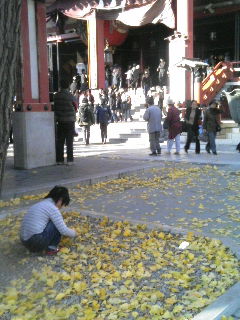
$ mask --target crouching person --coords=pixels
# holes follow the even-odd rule
[[[47,254],[55,254],[59,251],[58,246],[61,239],[61,235],[72,237],[76,237],[77,234],[75,230],[68,228],[65,223],[59,209],[63,207],[68,205],[70,201],[69,193],[67,188],[60,186],[55,186],[48,194],[43,200],[35,204],[30,208],[25,216],[24,216],[21,227],[20,236],[21,241],[28,250],[32,252],[37,252],[46,251]]]

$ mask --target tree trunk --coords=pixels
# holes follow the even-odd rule
[[[16,94],[15,90],[16,86],[16,68],[18,60],[18,56],[20,51],[20,29],[21,7],[21,0],[1,0],[0,3],[0,195],[2,190],[2,183],[9,138],[11,110],[13,103],[13,99]]]

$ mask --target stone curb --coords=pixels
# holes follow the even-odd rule
[[[238,283],[234,285],[225,293],[221,296],[214,302],[197,315],[191,320],[221,320],[222,316],[230,316],[236,311],[239,306],[240,296],[240,282],[238,282]]]
[[[78,184],[85,185],[90,185],[109,180],[116,179],[126,176],[126,175],[141,172],[147,169],[150,169],[156,166],[156,162],[149,164],[144,164],[128,170],[124,169],[119,170],[115,171],[109,171],[106,175],[106,173],[101,174],[97,174],[88,178],[82,178],[68,179],[60,180],[53,182],[34,187],[22,188],[22,191],[16,191],[13,195],[10,191],[0,196],[0,200],[7,200],[25,195],[30,193],[33,194],[44,192],[55,185],[63,185],[67,187],[73,187]]]

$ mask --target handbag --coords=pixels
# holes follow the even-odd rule
[[[202,142],[208,142],[208,136],[206,132],[204,131],[203,131],[199,134],[198,139]]]
[[[221,127],[217,122],[216,127],[216,132],[220,132],[221,131]]]
[[[160,134],[159,142],[162,143],[168,140],[168,130],[166,129],[164,129]]]
[[[163,123],[163,129],[169,129],[169,122],[167,118],[166,117]]]

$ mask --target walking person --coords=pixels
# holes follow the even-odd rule
[[[110,88],[109,91],[109,106],[112,113],[112,117],[111,122],[118,122],[118,118],[116,112],[117,108],[116,103],[116,94],[114,89],[112,88]]]
[[[82,72],[80,76],[81,86],[80,88],[81,92],[85,92],[88,88],[88,77],[86,73],[85,69],[82,69]]]
[[[73,164],[74,159],[73,156],[73,140],[75,132],[76,111],[75,108],[76,104],[76,100],[74,96],[70,93],[68,89],[70,84],[64,79],[60,81],[60,91],[54,95],[54,109],[57,132],[56,141],[56,160],[57,164],[64,164],[64,145],[66,142],[67,150],[67,164],[69,165]]]
[[[131,115],[131,108],[132,104],[131,102],[131,98],[128,94],[127,96],[126,106],[125,113],[125,119],[126,123],[129,117],[130,121],[133,121],[133,119]]]
[[[122,108],[121,92],[118,92],[116,96],[116,109],[118,120],[119,121],[121,121],[122,123],[123,119]]]
[[[137,65],[133,67],[132,70],[132,80],[131,85],[132,89],[135,89],[135,94],[138,87],[139,80],[140,74],[140,67],[141,66]]]
[[[186,111],[185,118],[187,129],[187,140],[184,149],[187,154],[190,147],[191,141],[192,143],[195,138],[196,144],[195,149],[195,153],[198,154],[200,153],[200,142],[198,136],[199,138],[199,126],[201,123],[201,110],[198,106],[198,104],[196,100],[192,100],[191,103],[190,107],[187,107]]]
[[[157,68],[158,75],[159,85],[162,87],[164,84],[164,80],[165,74],[166,64],[164,60],[165,59],[160,59],[159,64],[159,66]]]
[[[179,109],[175,106],[173,101],[169,99],[168,104],[168,110],[166,119],[169,127],[168,128],[169,136],[168,134],[167,147],[167,154],[170,154],[175,139],[175,143],[176,149],[175,155],[179,155],[180,153],[180,135],[182,131],[182,127],[180,119],[180,113]]]
[[[160,138],[160,133],[162,132],[162,128],[161,119],[162,121],[161,111],[159,107],[154,105],[154,100],[152,96],[151,96],[147,98],[147,108],[143,116],[143,119],[149,123],[147,125],[148,129],[150,146],[151,154],[148,155],[152,156],[156,156],[157,154],[161,155],[161,149],[159,140]]]
[[[111,118],[111,113],[110,109],[105,101],[106,100],[102,100],[101,104],[97,109],[97,124],[100,124],[101,135],[102,143],[105,144],[106,144],[107,136],[107,128],[109,121]]]
[[[89,145],[90,135],[90,129],[91,125],[93,125],[95,121],[94,120],[94,115],[90,105],[89,105],[87,97],[82,100],[82,104],[80,105],[79,112],[79,126],[82,127],[83,127],[84,133],[84,141],[85,145]]]
[[[55,186],[43,200],[31,206],[27,213],[24,217],[21,225],[20,238],[23,245],[31,252],[37,252],[46,251],[47,254],[55,254],[59,251],[58,246],[62,235],[70,237],[76,237],[77,235],[76,231],[67,227],[60,212],[61,208],[68,205],[70,201],[69,193],[67,188],[60,186]]]
[[[128,66],[128,69],[126,73],[125,72],[126,76],[127,88],[130,88],[132,80],[132,67],[130,66]]]
[[[208,142],[206,146],[206,151],[211,154],[210,149],[214,155],[217,155],[215,139],[216,139],[216,134],[221,130],[220,123],[220,114],[222,113],[221,109],[218,108],[218,103],[214,101],[210,103],[210,104],[206,111],[205,110],[203,125],[203,129],[206,130],[208,137]]]
[[[146,70],[143,75],[142,78],[142,86],[145,97],[146,100],[147,98],[147,96],[149,91],[151,87],[151,80],[150,76],[149,71]]]

